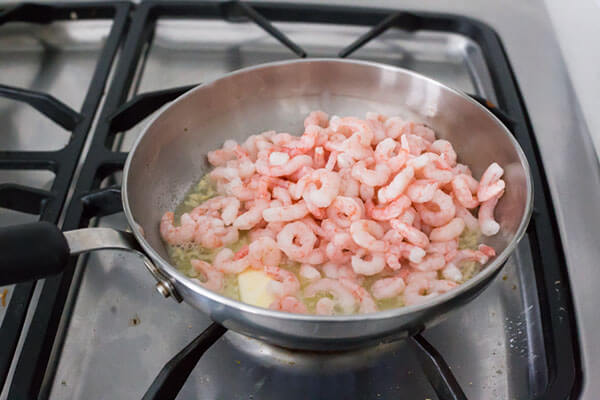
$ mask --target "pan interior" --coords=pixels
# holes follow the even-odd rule
[[[459,156],[459,161],[470,166],[475,177],[479,177],[492,161],[498,162],[505,170],[506,191],[496,210],[496,217],[501,226],[500,234],[486,240],[499,253],[504,250],[514,237],[526,213],[530,189],[526,162],[518,146],[504,126],[475,102],[434,81],[408,71],[369,63],[334,60],[306,60],[271,64],[242,70],[195,89],[177,100],[163,111],[148,127],[134,148],[127,174],[127,199],[133,218],[143,229],[148,244],[164,259],[169,260],[159,233],[159,222],[164,212],[174,210],[190,187],[209,170],[206,153],[219,147],[229,138],[241,142],[250,135],[272,130],[298,135],[302,133],[304,117],[312,110],[320,109],[330,114],[364,116],[369,110],[429,124],[436,132],[437,136],[451,141]]]

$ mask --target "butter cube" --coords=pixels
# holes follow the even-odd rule
[[[267,287],[272,280],[264,271],[250,269],[238,275],[238,280],[240,296],[242,302],[256,306],[267,308],[276,299]]]

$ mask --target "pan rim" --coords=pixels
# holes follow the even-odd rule
[[[123,170],[122,193],[122,202],[125,215],[136,239],[144,251],[170,279],[174,279],[189,290],[218,303],[257,316],[288,321],[341,323],[392,319],[426,310],[447,302],[474,288],[498,271],[513,252],[525,233],[532,214],[533,204],[533,179],[528,161],[521,147],[509,129],[490,111],[462,91],[447,86],[438,81],[416,72],[403,68],[375,62],[334,58],[310,58],[306,59],[294,59],[260,64],[232,71],[216,79],[200,84],[164,106],[153,116],[136,139],[128,155]],[[411,75],[459,96],[475,105],[496,123],[503,131],[515,148],[526,175],[526,199],[525,212],[513,237],[505,249],[472,278],[449,291],[420,304],[400,307],[371,313],[327,316],[288,313],[250,305],[230,298],[209,290],[193,282],[169,262],[159,255],[136,227],[129,203],[128,190],[129,170],[137,149],[154,122],[170,109],[202,89],[234,76],[254,71],[297,63],[338,63],[351,64]]]

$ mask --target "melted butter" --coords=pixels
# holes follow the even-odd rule
[[[168,252],[172,262],[178,269],[188,276],[204,281],[205,277],[200,273],[194,270],[191,265],[191,260],[197,259],[212,263],[216,255],[221,249],[207,249],[196,245],[176,246],[168,245]],[[205,201],[217,195],[216,188],[206,174],[186,195],[183,202],[175,209],[175,223],[179,224],[179,219],[182,214],[190,211]],[[241,301],[239,280],[237,275],[231,274],[226,274],[222,294],[236,300]],[[476,249],[481,239],[480,231],[464,230],[459,239],[459,249]],[[389,299],[376,300],[376,304],[379,310],[385,310],[404,306],[401,296]],[[465,262],[460,267],[464,276],[463,282],[474,276],[481,268],[477,262]],[[281,267],[295,274],[299,280],[303,290],[310,282],[299,276],[300,263],[287,261]],[[368,290],[376,280],[393,275],[392,271],[385,271],[376,275],[364,278],[361,286]],[[232,251],[236,252],[249,243],[249,236],[247,231],[240,231],[240,237],[239,241],[228,246]],[[311,298],[301,298],[309,311],[314,314],[316,305],[319,299],[325,296],[332,298],[331,296],[320,294]],[[264,299],[260,293],[257,298]],[[259,306],[265,306],[263,301]]]

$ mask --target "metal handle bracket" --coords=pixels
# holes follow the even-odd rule
[[[183,298],[178,292],[169,278],[164,275],[145,254],[132,233],[108,228],[85,228],[83,229],[73,230],[64,232],[67,242],[69,246],[71,255],[75,255],[90,251],[111,249],[116,250],[125,250],[134,253],[142,259],[146,267],[157,282],[155,289],[165,297],[171,297],[178,302],[182,302]]]

